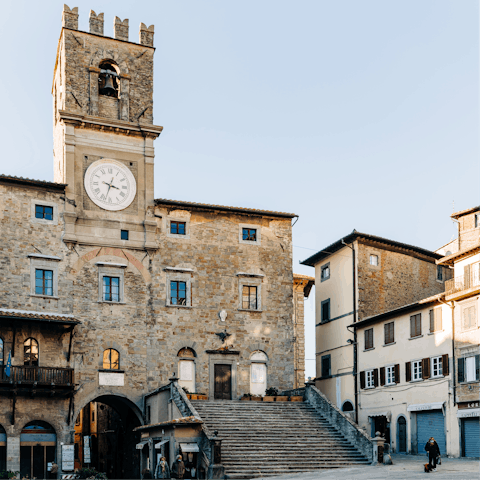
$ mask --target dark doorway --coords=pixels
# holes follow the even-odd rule
[[[98,471],[106,474],[108,478],[120,479],[125,478],[140,478],[140,463],[139,452],[136,448],[136,444],[140,441],[140,434],[132,430],[141,424],[136,414],[128,405],[126,399],[112,396],[102,396],[87,404],[78,414],[75,424],[75,469],[88,468],[94,468]]]
[[[402,453],[406,453],[407,449],[407,434],[406,421],[405,417],[400,417],[398,420],[398,452]]]
[[[385,416],[378,416],[374,417],[374,432],[376,436],[376,432],[380,432],[380,435],[385,438],[385,442],[386,444],[390,444],[390,430],[389,425]]]
[[[215,384],[214,391],[214,398],[217,399],[227,400],[231,400],[231,365],[219,364],[215,364],[214,367]]]

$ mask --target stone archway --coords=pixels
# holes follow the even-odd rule
[[[94,467],[97,471],[106,473],[108,478],[140,478],[140,466],[139,451],[135,448],[140,439],[140,434],[132,430],[143,424],[141,411],[135,404],[125,397],[115,395],[105,394],[94,398],[84,405],[77,414],[75,422],[75,468]]]

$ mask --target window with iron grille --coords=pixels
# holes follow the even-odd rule
[[[106,369],[119,369],[119,352],[114,349],[111,348],[104,350],[103,357],[103,368]]]
[[[438,308],[432,309],[429,311],[430,319],[430,333],[436,332],[442,330],[442,309],[443,308],[439,307]]]
[[[39,205],[35,205],[35,218],[49,220],[53,220],[53,207],[51,206]]]
[[[182,281],[170,281],[170,301],[171,305],[179,305],[186,306],[187,295],[186,286],[186,282]]]
[[[180,235],[186,235],[186,222],[174,221],[170,221],[170,232],[171,234]]]
[[[421,314],[417,314],[410,317],[410,337],[412,338],[416,337],[421,336],[422,332],[421,323]]]
[[[35,294],[40,295],[53,296],[53,270],[35,269]]]
[[[244,285],[242,289],[242,309],[257,310],[258,306],[257,297],[257,286]]]
[[[243,228],[242,231],[242,237],[244,241],[252,241],[256,242],[257,240],[257,229],[249,228]]]
[[[120,302],[120,277],[103,276],[103,300],[106,301],[116,302]]]
[[[390,322],[384,325],[384,344],[386,345],[394,343],[394,322]]]
[[[370,329],[366,329],[364,333],[365,337],[365,350],[368,350],[373,348],[374,347],[373,336],[373,328],[368,328]]]

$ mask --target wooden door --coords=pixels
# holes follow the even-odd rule
[[[214,399],[231,400],[231,365],[220,364],[216,364],[214,367],[214,376],[215,380],[214,395]]]

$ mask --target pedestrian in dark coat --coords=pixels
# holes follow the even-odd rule
[[[172,477],[178,479],[183,479],[184,477],[185,471],[185,467],[182,456],[178,455],[171,468]]]
[[[440,451],[437,442],[433,439],[435,438],[431,437],[425,446],[425,450],[428,452],[429,460],[429,464],[431,468],[435,471],[436,469],[437,461],[437,457],[440,456]]]

